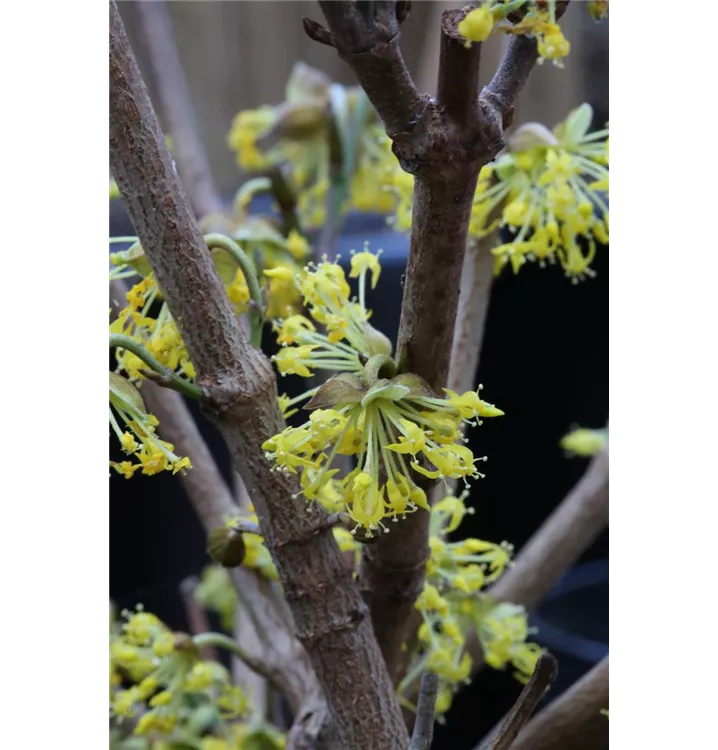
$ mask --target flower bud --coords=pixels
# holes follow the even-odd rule
[[[242,534],[229,526],[214,528],[208,535],[208,552],[214,561],[226,568],[232,568],[240,566],[244,560],[246,548]]]

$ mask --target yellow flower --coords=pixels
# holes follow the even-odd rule
[[[560,28],[557,24],[544,24],[537,34],[537,43],[539,55],[539,63],[544,59],[548,59],[553,60],[555,64],[561,58],[568,56],[570,49],[570,43],[565,38]]]
[[[596,252],[595,240],[608,245],[608,207],[604,196],[608,193],[607,146],[608,129],[588,134],[592,116],[591,106],[585,104],[575,110],[551,132],[532,122],[519,128],[509,140],[509,150],[498,158],[491,168],[482,170],[477,187],[470,224],[470,233],[477,238],[485,237],[503,223],[514,235],[513,239],[493,249],[499,270],[508,263],[517,273],[526,261],[537,261],[541,265],[558,261],[573,283],[592,274],[591,264]]]
[[[152,731],[167,734],[173,730],[177,721],[176,714],[160,714],[154,711],[150,711],[141,717],[133,732],[138,735],[144,735]]]
[[[227,293],[230,300],[235,306],[237,313],[245,312],[251,296],[245,277],[241,269],[238,268],[233,281],[227,288]]]
[[[295,374],[305,377],[310,377],[311,373],[307,365],[311,363],[310,353],[319,347],[315,345],[304,345],[295,347],[284,347],[277,354],[272,357],[282,375]]]
[[[593,456],[602,451],[606,444],[607,440],[607,432],[604,430],[595,430],[584,428],[580,428],[573,431],[562,438],[560,442],[560,446],[572,454],[583,457]]]
[[[264,168],[267,164],[267,160],[258,148],[257,141],[273,122],[275,117],[273,110],[269,107],[263,107],[259,109],[241,112],[234,118],[228,138],[228,145],[236,154],[237,162],[244,170],[253,171]]]
[[[371,271],[372,276],[371,283],[372,290],[376,287],[379,277],[381,269],[378,258],[382,251],[380,249],[375,255],[367,250],[368,242],[364,251],[357,253],[352,253],[351,260],[351,267],[350,278],[360,278],[364,272]]]
[[[171,691],[165,690],[152,697],[148,704],[152,707],[169,705],[173,698]]]
[[[132,477],[137,470],[141,468],[142,464],[133,464],[129,461],[115,462],[110,461],[110,467],[116,470],[121,475],[128,479],[132,478]]]
[[[131,454],[135,452],[139,447],[139,445],[132,434],[128,432],[124,432],[121,437],[120,441],[122,449],[125,453]]]
[[[214,677],[212,668],[208,662],[200,662],[194,665],[194,666],[185,679],[184,688],[189,691],[194,692],[199,692],[204,690],[212,684]]]
[[[298,427],[289,427],[263,444],[266,456],[281,471],[300,474],[302,493],[309,501],[318,501],[333,511],[342,509],[371,535],[388,516],[395,521],[418,509],[430,510],[425,491],[417,485],[413,472],[434,478],[465,480],[482,477],[474,464],[480,460],[464,444],[460,429],[462,421],[479,415],[496,416],[504,413],[478,398],[477,392],[438,399],[421,379],[409,374],[380,379],[381,368],[370,370],[371,357],[388,359],[392,344],[368,323],[370,313],[365,304],[366,275],[379,276],[379,256],[366,251],[353,255],[351,277],[359,279],[359,300],[349,299],[349,289],[342,267],[326,261],[309,265],[299,283],[310,317],[328,330],[321,334],[307,316],[294,315],[274,323],[282,349],[273,358],[281,374],[293,373],[308,377],[314,369],[330,369],[340,373],[322,386],[293,399],[280,397],[282,411],[311,396],[309,421]],[[338,455],[358,455],[356,468],[339,481],[333,459]],[[436,468],[428,469],[422,462],[426,458]],[[461,408],[450,402],[453,397]]]
[[[290,254],[297,260],[302,260],[306,258],[310,251],[309,245],[306,239],[299,234],[296,230],[291,230],[291,231],[287,238],[286,247]]]
[[[174,637],[172,633],[167,632],[159,635],[154,641],[152,645],[152,651],[154,655],[161,658],[173,653],[174,649]]]
[[[484,5],[469,12],[458,25],[458,33],[468,41],[465,46],[470,47],[472,42],[483,42],[489,37],[493,29],[494,23],[494,19],[490,10]]]

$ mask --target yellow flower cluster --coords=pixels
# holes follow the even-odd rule
[[[341,131],[341,147],[346,150],[348,138],[357,139],[354,154],[355,165],[344,165],[348,186],[348,192],[341,210],[352,208],[359,211],[387,213],[393,209],[394,199],[389,189],[396,160],[390,149],[389,140],[371,108],[364,109],[363,94],[359,88],[344,88],[334,84],[321,73],[299,63],[294,69],[287,84],[286,100],[278,106],[240,112],[234,119],[228,138],[228,145],[235,152],[238,165],[252,173],[280,163],[291,164],[293,180],[298,190],[298,211],[302,227],[318,228],[327,220],[326,205],[333,167],[330,161],[330,137],[338,137],[330,133],[330,110],[334,111],[336,129]],[[343,152],[342,158],[350,156]]]
[[[134,683],[130,688],[112,691],[112,711],[117,717],[140,716],[134,730],[134,734],[146,734],[151,731],[167,734],[191,715],[191,708],[186,697],[191,694],[195,704],[201,702],[215,706],[221,719],[237,719],[248,713],[249,705],[244,693],[231,683],[227,670],[218,663],[201,659],[197,648],[193,646],[189,637],[173,633],[154,615],[139,609],[136,613],[125,612],[127,621],[110,641],[110,658],[111,682],[118,684],[124,679]]]
[[[481,171],[474,198],[469,230],[469,236],[479,240],[505,225],[514,234],[512,240],[494,248],[497,273],[508,263],[516,273],[528,260],[542,264],[558,262],[573,283],[594,275],[591,265],[596,253],[596,241],[606,245],[609,241],[608,189],[609,185],[608,129],[588,133],[593,115],[590,105],[585,104],[572,112],[551,131],[538,124],[525,124],[510,138],[508,150]],[[398,168],[393,176],[397,205],[391,221],[398,230],[408,230],[411,225],[414,179]]]
[[[305,408],[312,411],[308,421],[299,427],[289,427],[263,444],[266,454],[279,471],[299,473],[303,494],[309,501],[318,500],[327,508],[345,510],[356,524],[372,534],[388,516],[395,521],[420,507],[429,510],[425,493],[414,481],[417,475],[444,480],[482,477],[474,464],[480,460],[462,442],[461,423],[502,415],[502,411],[481,399],[476,391],[460,395],[448,390],[446,398],[438,398],[421,378],[410,374],[394,375],[390,341],[368,324],[369,313],[364,302],[368,273],[374,287],[380,275],[379,257],[365,250],[352,256],[350,277],[358,278],[359,296],[353,299],[341,265],[325,262],[307,269],[299,284],[312,320],[298,314],[275,324],[282,350],[273,358],[282,374],[294,373],[309,378],[313,369],[328,369],[340,372],[318,389],[281,403],[285,410],[312,395]],[[340,480],[333,465],[337,455],[356,457],[356,467]],[[318,332],[315,322],[324,325],[326,333]]]
[[[194,380],[196,373],[190,360],[179,331],[164,301],[156,318],[150,316],[150,311],[155,301],[161,298],[154,276],[150,274],[132,287],[126,294],[127,306],[121,310],[114,322],[110,324],[110,332],[127,336],[138,342],[163,365],[169,369]],[[133,353],[127,350],[117,349],[116,353],[118,364],[118,370],[125,372],[131,380],[143,380],[142,370],[148,369],[146,364]]]
[[[157,418],[147,412],[139,391],[126,379],[115,373],[110,373],[110,386],[109,397],[110,403],[109,418],[110,426],[120,442],[123,452],[137,461],[125,460],[118,462],[110,462],[110,466],[123,476],[128,479],[140,468],[145,475],[153,475],[165,470],[171,470],[173,474],[192,468],[189,458],[176,455],[172,444],[160,439],[155,432],[158,422]],[[127,429],[123,429],[118,422],[118,418],[123,422]]]
[[[128,251],[111,254],[111,260],[115,266],[109,278],[127,278],[138,274],[143,277],[126,294],[126,305],[110,325],[108,332],[129,337],[156,359],[161,365],[191,381],[197,376],[177,326],[162,296],[141,247],[136,243]],[[111,467],[128,479],[137,471],[150,475],[166,470],[177,471],[190,468],[190,459],[177,456],[172,445],[156,436],[157,419],[146,412],[141,396],[131,382],[140,384],[148,367],[142,359],[128,349],[116,348],[117,372],[110,374],[110,424],[126,454],[137,459],[111,463]],[[271,233],[264,227],[254,228],[258,236],[266,241],[256,243],[262,248],[264,281],[269,291],[268,317],[291,315],[300,303],[300,293],[294,280],[301,271],[298,262],[309,254],[308,242],[298,232],[292,231],[287,238]],[[213,257],[228,296],[238,315],[248,310],[250,292],[244,275],[226,249],[214,248]],[[129,378],[120,377],[121,371]],[[159,312],[153,310],[159,303]],[[126,426],[121,427],[117,417]]]
[[[570,44],[565,38],[556,20],[556,0],[550,0],[540,3],[523,0],[485,0],[480,7],[474,9],[467,14],[458,25],[459,34],[466,39],[465,45],[468,49],[472,43],[485,41],[495,29],[508,34],[536,37],[540,64],[545,59],[551,59],[558,68],[562,66],[561,60],[570,53]],[[525,10],[522,20],[516,23],[510,23],[506,18],[509,13]]]
[[[469,233],[478,238],[485,236],[501,225],[508,226],[515,238],[493,249],[499,269],[509,262],[516,273],[527,260],[542,263],[558,261],[574,283],[594,273],[590,267],[596,251],[596,240],[608,245],[608,129],[587,134],[593,114],[590,106],[585,104],[573,112],[551,132],[539,125],[525,125],[517,131],[507,152],[482,169],[474,200]]]
[[[419,674],[426,670],[434,671],[441,679],[436,711],[440,714],[448,710],[454,694],[469,678],[472,666],[471,656],[464,650],[467,634],[473,630],[478,634],[488,665],[499,669],[510,663],[516,668],[519,679],[525,680],[532,673],[541,650],[534,644],[526,643],[528,629],[526,615],[522,608],[511,605],[494,606],[482,590],[499,578],[510,563],[513,548],[508,543],[496,544],[473,538],[467,538],[457,542],[448,542],[448,535],[456,531],[467,513],[474,513],[465,504],[467,492],[458,497],[449,495],[432,507],[430,527],[430,558],[427,563],[425,587],[415,606],[423,618],[418,633],[418,652],[399,688],[400,695],[407,691]]]
[[[222,729],[231,727],[223,722],[234,722],[249,715],[251,706],[242,690],[231,683],[228,671],[219,663],[202,659],[199,650],[188,635],[172,633],[156,616],[139,608],[135,613],[125,612],[126,622],[119,628],[111,623],[110,652],[111,689],[110,694],[111,715],[121,722],[128,718],[137,719],[133,731],[135,735],[171,735],[176,729],[189,739],[193,734],[192,745],[200,747],[200,733],[205,733],[197,720],[203,710],[212,709]],[[268,725],[253,719],[254,728],[244,723],[244,735],[232,729],[233,742],[224,746],[231,748],[245,747],[240,740],[245,739],[262,724],[264,729],[275,732],[277,749],[283,747],[280,734]]]

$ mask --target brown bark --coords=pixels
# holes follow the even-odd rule
[[[440,393],[447,379],[472,200],[481,166],[491,161],[502,147],[504,109],[511,106],[536,59],[535,42],[530,56],[514,46],[511,60],[503,63],[486,96],[478,97],[480,44],[466,50],[456,28],[466,11],[446,11],[442,16],[439,84],[437,101],[418,93],[402,59],[399,44],[399,9],[395,2],[377,2],[361,7],[351,2],[319,2],[330,30],[312,28],[313,38],[332,45],[354,71],[392,139],[394,151],[403,169],[416,177],[410,248],[397,346],[399,371],[416,373]],[[374,628],[384,656],[394,678],[400,677],[402,647],[415,600],[423,587],[428,548],[429,513],[419,510],[363,551],[359,582],[371,611]],[[420,483],[431,497],[432,482]],[[510,73],[520,76],[520,80],[506,80]]]
[[[306,649],[326,697],[338,748],[407,748],[408,737],[397,701],[360,594],[352,578],[352,573],[323,520],[327,515],[316,505],[307,510],[302,501],[291,498],[300,492],[297,480],[272,470],[262,451],[262,443],[285,427],[276,398],[276,382],[268,359],[251,345],[238,324],[196,222],[166,146],[114,2],[110,2],[110,164],[134,226],[197,371],[197,382],[207,391],[205,409],[224,437],[235,465],[253,498],[265,543],[276,564],[300,641]]]

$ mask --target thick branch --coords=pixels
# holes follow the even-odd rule
[[[470,210],[478,172],[476,168],[473,174],[460,174],[451,182],[441,185],[417,177],[409,257],[398,340],[400,370],[421,375],[438,393],[446,383]],[[384,655],[395,677],[395,666],[401,659],[401,646],[406,637],[407,621],[423,585],[428,549],[429,512],[419,510],[392,528],[392,532],[364,550],[360,575],[362,590],[371,610],[375,631]],[[433,482],[423,480],[420,484],[430,497]]]
[[[608,706],[609,696],[609,660],[606,656],[602,661],[564,693],[535,716],[522,731],[512,746],[512,750],[601,750],[608,742],[608,720],[600,712]]]
[[[478,43],[472,44],[468,50],[465,46],[465,39],[458,33],[458,25],[472,8],[470,6],[464,9],[443,11],[441,22],[441,40],[437,100],[440,106],[444,108],[449,118],[460,125],[469,128],[476,128],[478,124],[478,106],[480,61],[482,45]]]
[[[435,718],[435,712],[439,681],[437,674],[430,672],[425,672],[422,677],[415,722],[409,750],[430,750],[433,736],[433,730]]]
[[[165,3],[161,0],[153,2],[143,2],[135,4],[135,11],[138,15],[145,39],[145,43],[155,76],[161,107],[169,133],[173,141],[178,169],[196,215],[200,218],[220,212],[223,206],[213,180],[205,150],[198,134],[195,115],[188,87],[174,40],[171,21]]]
[[[607,525],[609,508],[608,497],[608,449],[594,458],[582,478],[521,550],[514,563],[488,592],[499,601],[506,601],[523,605],[529,612],[542,600],[557,581],[578,559]],[[481,648],[477,638],[473,635],[467,639],[467,648],[474,661],[474,673],[484,665]]]
[[[338,745],[349,750],[375,746],[404,749],[409,741],[396,698],[350,567],[337,547],[330,528],[322,524],[327,514],[316,504],[308,509],[297,499],[300,489],[297,479],[272,471],[261,445],[285,427],[276,397],[276,382],[268,359],[252,346],[238,324],[175,171],[114,2],[110,3],[110,137],[111,167],[140,240],[198,374],[197,381],[208,393],[206,410],[219,429],[254,502],[265,543],[276,564],[286,598],[290,605],[298,637],[308,652],[327,701]]]

